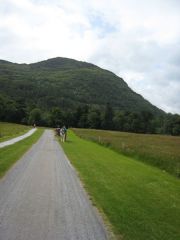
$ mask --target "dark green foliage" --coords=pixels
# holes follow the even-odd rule
[[[42,114],[40,109],[38,108],[33,109],[30,113],[28,123],[31,125],[35,124],[40,125],[42,121]]]
[[[9,97],[16,102],[20,99],[23,99],[26,106],[34,104],[38,108],[49,111],[53,107],[59,107],[63,109],[73,109],[79,105],[86,104],[105,106],[108,101],[115,109],[137,111],[142,110],[148,110],[157,113],[162,113],[162,111],[152,105],[130,89],[124,81],[124,80],[118,77],[114,74],[91,64],[63,58],[57,58],[33,64],[15,64],[4,61],[0,61],[0,82],[1,86],[0,93]]]
[[[163,129],[165,133],[173,135],[180,135],[180,116],[176,114],[172,115],[173,114],[168,114],[164,122],[164,129]]]
[[[19,101],[16,101],[5,95],[0,94],[0,120],[3,121],[8,121],[17,123],[21,122],[21,121],[25,116],[25,112],[23,103],[21,103],[19,99]]]
[[[57,108],[53,108],[51,112],[51,125],[57,126],[60,125],[64,125],[62,124],[63,120],[63,116],[62,113],[60,109],[56,107]]]
[[[117,112],[115,115],[113,120],[114,122],[115,129],[122,131],[132,132],[143,133],[154,133],[154,127],[156,127],[154,123],[153,125],[152,119],[153,120],[155,116],[152,115],[151,112],[144,111],[137,113],[131,112],[125,111],[127,112]]]
[[[108,102],[107,105],[106,105],[102,120],[102,128],[105,129],[110,129],[110,130],[114,128],[113,119],[113,114],[114,116],[113,110],[110,104]]]
[[[65,124],[68,126],[90,128],[116,129],[124,131],[142,132],[149,133],[154,132],[180,135],[180,123],[176,116],[171,115],[166,118],[166,114],[161,110],[151,104],[142,97],[131,90],[123,79],[108,71],[102,69],[92,64],[87,63],[65,58],[55,58],[32,64],[16,64],[0,60],[0,121],[6,121],[26,124],[36,122],[40,125],[49,126],[53,126]]]
[[[92,108],[88,115],[88,119],[86,120],[88,120],[89,128],[100,129],[101,127],[101,114],[99,109],[94,107],[95,108]]]

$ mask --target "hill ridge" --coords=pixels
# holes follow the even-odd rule
[[[4,79],[7,79],[8,83],[15,84],[20,90],[22,87],[29,97],[29,87],[34,88],[39,87],[41,91],[46,87],[54,91],[59,88],[60,92],[61,98],[66,98],[64,92],[70,92],[69,98],[73,97],[76,102],[103,105],[104,105],[108,102],[114,107],[123,110],[138,111],[145,110],[149,110],[153,112],[159,113],[163,111],[154,106],[140,95],[134,92],[123,79],[119,77],[115,74],[107,70],[101,68],[93,64],[72,59],[57,57],[35,63],[25,64],[20,64],[8,62],[9,61],[0,60],[0,72],[1,74],[0,79],[2,87],[1,94],[10,95],[14,100],[16,97],[14,93],[17,92],[13,86],[12,92],[10,91],[11,85],[8,89]],[[54,98],[58,98],[57,93],[56,93]],[[74,88],[75,92],[79,94],[74,95]],[[25,85],[27,85],[27,89],[25,89]]]
[[[96,122],[95,126],[101,126],[106,128],[103,122],[106,117],[106,108],[109,112],[114,111],[115,120],[123,118],[119,112],[123,112],[125,123],[134,116],[135,122],[140,121],[148,121],[154,116],[164,116],[165,114],[162,110],[153,105],[139,94],[133,91],[124,80],[108,70],[101,68],[93,64],[72,59],[57,57],[35,63],[25,64],[12,63],[0,59],[0,121],[9,121],[25,123],[32,123],[32,115],[37,119],[39,118],[44,119],[41,124],[48,123],[48,125],[55,125],[59,121],[64,122],[64,119],[70,119],[72,126],[91,126],[90,121]],[[113,113],[109,115],[113,118]],[[52,119],[57,119],[54,123]],[[138,123],[132,123],[138,126]],[[125,129],[130,127],[125,127]]]

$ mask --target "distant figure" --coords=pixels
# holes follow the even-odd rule
[[[33,127],[36,128],[36,124],[34,122]]]
[[[60,129],[60,134],[61,142],[63,142],[63,137],[64,135],[63,128]]]
[[[67,130],[65,126],[63,126],[60,131],[61,141],[64,142],[66,141],[67,137]]]
[[[67,130],[66,126],[62,127],[64,128],[64,141],[68,140],[67,139]]]

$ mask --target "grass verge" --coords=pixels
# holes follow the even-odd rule
[[[24,134],[29,131],[33,127],[18,124],[10,123],[0,122],[0,142],[2,142],[16,137]]]
[[[118,239],[133,240],[180,240],[180,231],[179,227],[180,219],[180,189],[179,180],[165,172],[120,154],[110,149],[104,147],[92,142],[77,137],[73,132],[68,131],[68,142],[61,144],[66,154],[78,171],[90,195],[98,208],[102,209],[105,214],[112,225],[115,233]]]
[[[129,133],[114,131],[95,130],[85,129],[74,129],[75,133],[82,138],[97,142],[102,145],[109,147],[118,152],[122,153],[127,156],[130,156],[144,162],[157,167],[161,169],[166,171],[175,176],[180,177],[180,137],[146,134],[141,134]]]
[[[0,149],[0,178],[3,177],[10,167],[18,160],[19,160],[22,155],[39,139],[43,132],[43,129],[38,129],[36,132],[29,137],[12,145],[5,147]]]

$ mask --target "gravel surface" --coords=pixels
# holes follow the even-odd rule
[[[35,128],[33,129],[32,129],[25,134],[15,138],[11,139],[7,141],[1,142],[0,144],[0,148],[2,148],[6,146],[11,145],[28,137],[32,135],[37,129]]]
[[[54,138],[54,133],[50,130],[46,130],[40,139],[13,167],[0,182],[0,240],[103,240],[108,239],[104,224],[89,200],[87,195],[83,188],[81,183],[77,176],[76,172],[69,162],[58,143]]]

